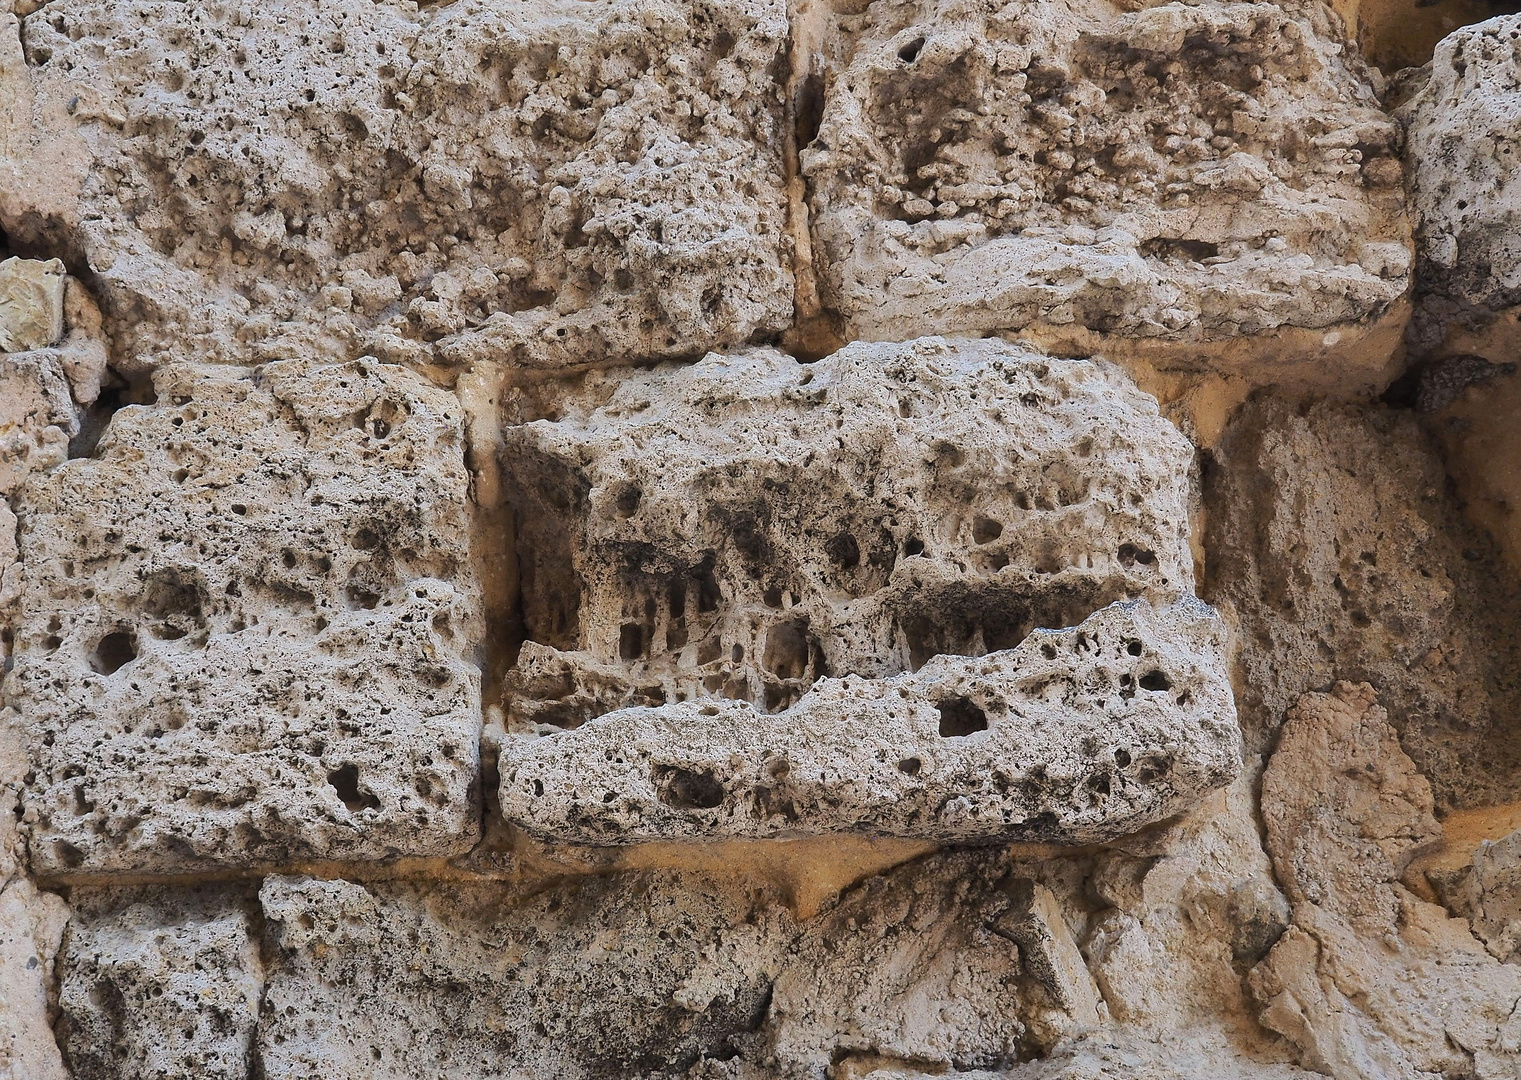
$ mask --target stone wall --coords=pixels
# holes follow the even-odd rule
[[[0,0],[0,444],[0,1080],[528,1080],[757,1080],[1369,1078],[1493,1080],[1521,1075],[1521,345],[1521,18],[1485,4],[1056,0],[224,0]]]

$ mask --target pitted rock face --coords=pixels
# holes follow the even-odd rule
[[[929,324],[938,331],[1027,329],[1052,340],[1172,343],[1216,342],[1279,328],[1326,329],[1374,320],[1408,289],[1411,260],[1402,196],[1398,130],[1380,110],[1360,62],[1345,53],[1325,12],[1308,6],[1299,14],[1271,4],[1166,4],[1118,14],[1111,5],[893,0],[839,20],[838,59],[826,68],[822,123],[801,157],[808,177],[825,299],[842,313],[850,337],[909,338]],[[1187,363],[1202,359],[1196,347],[1174,350]]]
[[[513,354],[528,364],[567,364],[601,352],[631,357],[682,355],[779,331],[792,317],[776,74],[788,30],[782,0],[501,4],[309,3],[238,3],[213,7],[144,1],[65,0],[23,26],[37,101],[64,101],[91,158],[77,206],[79,254],[98,271],[109,327],[132,364],[189,358],[252,362],[313,350],[426,363]]]
[[[461,418],[455,399],[398,368],[365,360],[343,366],[284,361],[257,370],[175,367],[157,373],[157,404],[118,411],[94,459],[76,459],[29,484],[21,504],[23,565],[14,664],[5,686],[26,727],[35,778],[26,791],[33,868],[46,873],[188,871],[335,856],[357,859],[451,853],[469,846],[478,821],[469,793],[477,761],[479,675],[470,659],[478,629],[468,552]]]
[[[70,925],[60,965],[61,1041],[75,1080],[116,1080],[121,1077],[200,1077],[209,1080],[241,1080],[248,1075],[263,986],[263,973],[248,914],[233,904],[170,902],[137,903],[110,914],[76,916]]]
[[[1240,746],[1231,691],[1222,666],[1224,630],[1208,606],[1190,599],[1158,613],[1141,600],[1104,609],[1074,629],[1036,632],[1016,649],[977,657],[938,656],[915,673],[879,680],[855,676],[819,681],[791,709],[768,715],[747,702],[693,701],[613,712],[557,736],[507,741],[500,760],[503,815],[538,836],[587,844],[620,844],[656,839],[702,839],[852,832],[953,842],[1005,838],[1077,844],[1114,838],[1186,808],[1231,780],[1239,768]]]
[[[1010,836],[1077,843],[1120,834],[1179,810],[1236,774],[1239,743],[1218,626],[1203,604],[1152,609],[1191,592],[1187,442],[1113,366],[1052,358],[997,341],[923,340],[905,345],[855,345],[808,367],[769,351],[710,357],[692,367],[625,374],[608,396],[588,386],[589,405],[506,432],[505,468],[517,486],[526,624],[530,637],[506,683],[513,737],[501,749],[503,814],[539,837],[614,845],[654,839],[777,836],[843,831],[952,841]]]
[[[1135,596],[1165,601],[1193,590],[1187,535],[1190,446],[1120,370],[1104,363],[1053,358],[1001,342],[925,339],[904,345],[855,344],[811,366],[768,350],[709,357],[694,366],[622,373],[569,404],[558,421],[537,421],[506,431],[505,466],[519,511],[525,619],[529,640],[508,706],[517,720],[570,727],[610,706],[719,695],[782,709],[826,674],[882,677],[917,668],[937,653],[971,654],[1013,648],[1035,628],[1071,626],[1108,603]]]
[[[735,1043],[764,1022],[770,983],[785,962],[797,924],[774,897],[696,875],[656,873],[585,879],[525,897],[509,897],[497,886],[395,882],[370,885],[294,877],[268,877],[260,892],[272,959],[259,1045],[262,1074],[270,1080],[364,1080],[376,1076],[555,1077],[569,1079],[684,1076],[691,1061],[733,1055]]]
[[[57,260],[40,261],[11,258],[0,262],[0,352],[15,352],[43,348],[56,342],[63,334],[65,273],[63,264]]]
[[[1505,15],[1458,30],[1439,43],[1421,88],[1399,111],[1408,128],[1407,153],[1423,286],[1468,306],[1493,309],[1521,303],[1521,244],[1515,227],[1521,207],[1521,139],[1517,127],[1521,106],[1521,15]]]

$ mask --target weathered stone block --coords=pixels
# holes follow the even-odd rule
[[[133,904],[106,914],[77,914],[70,924],[60,963],[61,1040],[75,1080],[118,1080],[123,1077],[154,1077],[169,1080],[244,1080],[248,1075],[263,986],[263,970],[247,913],[234,904],[191,895]]]
[[[76,459],[28,485],[20,503],[22,577],[14,666],[4,687],[25,725],[33,774],[24,794],[34,871],[45,874],[181,872],[319,858],[371,859],[456,853],[470,845],[478,820],[472,797],[479,726],[476,601],[467,540],[467,483],[456,399],[403,370],[367,359],[335,366],[295,360],[247,369],[174,367],[156,373],[157,404],[120,409],[91,459]]]
[[[925,332],[1017,330],[1061,349],[1134,353],[1261,378],[1257,359],[1283,364],[1285,351],[1269,339],[1254,348],[1241,337],[1297,329],[1307,357],[1361,333],[1392,309],[1409,287],[1412,256],[1402,197],[1399,130],[1382,111],[1360,60],[1345,52],[1328,12],[1315,4],[1291,8],[1267,3],[1167,3],[1129,11],[1111,5],[893,0],[841,17],[821,65],[822,121],[800,160],[811,187],[815,245],[824,301],[842,314],[847,338],[901,339]],[[1347,356],[1333,371],[1353,362],[1381,370],[1383,358]]]
[[[149,364],[181,359],[244,362],[317,352],[418,362],[513,358],[528,365],[567,365],[604,357],[682,356],[779,332],[790,322],[793,304],[779,85],[788,31],[784,0],[620,0],[609,5],[557,0],[457,4],[245,2],[210,8],[142,1],[64,0],[22,27],[36,109],[18,111],[29,119],[67,108],[69,137],[80,142],[80,184],[73,204],[81,255],[96,271],[108,327],[124,363]],[[19,219],[38,193],[11,191]]]
[[[767,992],[797,928],[775,899],[697,875],[653,874],[583,879],[524,898],[506,898],[499,887],[345,882],[271,876],[261,890],[272,961],[259,1039],[263,1075],[271,1080],[364,1080],[377,1075],[420,1078],[445,1075],[566,1078],[681,1075],[701,1056],[733,1056],[732,1038],[746,1038],[765,1018]]]

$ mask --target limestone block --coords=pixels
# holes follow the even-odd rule
[[[1494,840],[1482,839],[1466,864],[1452,869],[1427,870],[1426,875],[1436,886],[1445,905],[1455,914],[1469,919],[1474,933],[1498,960],[1514,962],[1521,947],[1521,833],[1511,833]]]
[[[1412,258],[1402,198],[1399,130],[1381,110],[1362,62],[1343,49],[1339,27],[1321,7],[1250,3],[1166,3],[1129,10],[1097,2],[1006,5],[1000,1],[894,0],[839,19],[836,46],[823,63],[822,121],[800,159],[811,188],[815,249],[825,303],[840,311],[847,337],[894,339],[932,331],[1019,331],[1056,348],[1161,357],[1194,370],[1211,364],[1255,380],[1286,359],[1267,338],[1256,349],[1238,337],[1299,330],[1306,355],[1361,334],[1388,313],[1409,287]],[[1344,366],[1380,370],[1384,357],[1348,355],[1315,378],[1347,378]]]
[[[286,877],[266,878],[261,893],[273,958],[259,1038],[263,1075],[270,1080],[364,1080],[377,1075],[423,1079],[442,1075],[581,1078],[682,1075],[700,1056],[733,1056],[734,1043],[764,1022],[768,990],[797,931],[789,915],[764,893],[714,879],[663,872],[577,880],[524,898],[509,898],[496,886],[345,882]]]
[[[50,346],[62,337],[64,328],[64,303],[65,269],[60,260],[30,260],[13,257],[0,262],[0,352],[20,352]]]
[[[56,350],[41,349],[22,353],[0,354],[0,499],[15,495],[31,472],[51,469],[67,458],[69,440],[78,430],[78,424],[60,356]]]
[[[69,916],[68,906],[55,894],[38,891],[26,878],[18,878],[0,888],[0,1080],[69,1080],[52,1031],[49,998],[55,956]]]
[[[343,365],[294,360],[248,369],[175,367],[156,374],[157,403],[118,410],[92,459],[77,459],[28,485],[20,504],[23,579],[8,695],[24,719],[33,773],[25,795],[34,871],[47,874],[191,871],[325,858],[371,859],[455,853],[470,846],[478,818],[472,802],[479,724],[476,599],[468,553],[467,486],[458,401],[400,368],[364,359]]]
[[[776,979],[767,1029],[768,1046],[788,1074],[823,1079],[844,1054],[911,1061],[927,1068],[994,1068],[1048,1053],[1059,1040],[1099,1027],[1098,996],[1063,917],[1048,889],[1032,880],[1010,877],[1007,860],[990,854],[961,854],[930,857],[859,885],[830,912],[811,923],[793,947],[793,960]]]
[[[1082,844],[1121,835],[1186,808],[1235,777],[1241,753],[1229,683],[1223,669],[1223,629],[1211,609],[1196,600],[1156,612],[1144,602],[1115,604],[1068,630],[1035,632],[1016,648],[979,657],[938,656],[913,673],[878,680],[851,676],[821,680],[786,711],[766,714],[745,701],[697,700],[615,711],[555,736],[509,740],[501,749],[501,806],[505,817],[537,836],[593,845],[670,838],[763,837],[848,832],[960,842],[1004,838]]]
[[[1437,350],[1455,325],[1485,318],[1521,302],[1521,243],[1516,236],[1521,210],[1521,168],[1514,158],[1521,149],[1521,63],[1514,44],[1521,27],[1521,15],[1501,15],[1454,31],[1438,44],[1422,82],[1397,113],[1408,130],[1405,149],[1420,262],[1418,283],[1426,294],[1417,317],[1415,344]],[[1488,359],[1521,359],[1521,353],[1506,345],[1514,330],[1502,326],[1494,343],[1506,352]]]
[[[1521,995],[1521,968],[1497,962],[1470,933],[1467,922],[1415,897],[1395,883],[1410,859],[1439,838],[1430,788],[1403,751],[1370,685],[1341,682],[1328,694],[1306,694],[1290,713],[1278,747],[1262,777],[1262,803],[1266,842],[1279,882],[1292,902],[1294,924],[1247,980],[1261,1008],[1260,1021],[1299,1047],[1302,1065],[1341,1080],[1373,1076],[1415,1077],[1434,1074],[1513,1075],[1521,1064],[1521,1024],[1512,1009]]]
[[[143,0],[57,0],[23,27],[35,116],[68,102],[66,125],[86,160],[72,214],[123,364],[151,365],[174,359],[248,361],[317,352],[349,358],[363,351],[396,361],[464,363],[486,357],[539,365],[683,355],[777,333],[792,319],[792,287],[782,151],[783,105],[776,80],[789,33],[784,0],[504,1],[462,4],[241,2],[209,9]],[[18,221],[41,193],[10,191]]]
[[[1270,748],[1283,718],[1302,694],[1341,680],[1368,681],[1380,690],[1407,752],[1430,782],[1440,809],[1521,799],[1521,735],[1511,720],[1521,706],[1521,591],[1484,536],[1465,524],[1437,446],[1409,411],[1318,403],[1299,410],[1283,401],[1255,400],[1237,412],[1205,475],[1207,579],[1204,598],[1218,606],[1240,634],[1238,702],[1249,752]]]
[[[124,1077],[205,1078],[209,1080],[243,1080],[248,1076],[264,975],[247,913],[234,905],[191,896],[160,903],[136,903],[106,915],[77,914],[71,922],[60,961],[60,1036],[75,1080],[114,1080]]]
[[[919,667],[939,653],[971,654],[1013,648],[1034,628],[1071,626],[1112,601],[1141,596],[1163,602],[1192,591],[1192,559],[1187,540],[1191,447],[1119,369],[1101,362],[1056,359],[1007,342],[927,339],[905,344],[855,344],[808,366],[768,349],[707,358],[692,366],[616,372],[563,403],[559,417],[506,429],[502,464],[518,514],[525,627],[530,641],[567,655],[528,648],[508,700],[509,715],[521,723],[569,727],[612,706],[718,695],[777,710],[826,674],[880,677]]]

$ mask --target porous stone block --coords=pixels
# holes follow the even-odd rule
[[[47,347],[62,338],[64,327],[65,268],[60,260],[31,260],[14,257],[0,262],[0,352],[18,352]]]
[[[924,332],[1019,331],[1061,349],[1133,353],[1260,379],[1259,359],[1278,369],[1289,359],[1267,339],[1256,349],[1241,337],[1299,330],[1306,356],[1362,333],[1392,310],[1409,287],[1412,260],[1403,200],[1399,129],[1382,111],[1361,60],[1343,48],[1340,27],[1321,6],[1202,2],[1143,5],[1137,11],[1102,3],[894,0],[840,16],[819,65],[823,117],[800,159],[810,187],[815,254],[824,302],[840,312],[847,338],[902,339]],[[1345,378],[1348,363],[1380,371],[1384,358],[1349,356],[1313,377]]]
[[[248,912],[233,904],[191,895],[131,904],[108,914],[75,913],[60,960],[60,1034],[74,1080],[118,1080],[123,1077],[153,1077],[168,1080],[242,1080],[251,1074],[251,1056],[263,985],[263,971]]]
[[[15,658],[4,688],[24,725],[32,774],[24,792],[33,870],[41,874],[174,873],[328,858],[365,860],[458,853],[473,841],[479,710],[476,597],[468,554],[467,485],[458,402],[400,368],[365,359],[343,365],[291,360],[250,369],[174,367],[156,373],[157,403],[118,410],[92,458],[76,459],[29,484],[19,504],[22,581],[15,625]]]
[[[1514,45],[1521,28],[1521,16],[1506,14],[1457,29],[1441,41],[1414,91],[1396,113],[1408,129],[1405,148],[1419,258],[1419,284],[1424,295],[1417,313],[1413,342],[1420,349],[1439,350],[1453,330],[1482,328],[1500,311],[1521,303],[1521,242],[1517,238],[1517,223],[1521,218],[1521,139],[1516,126],[1521,117],[1521,62]],[[1488,356],[1492,360],[1521,360],[1521,351],[1510,347],[1513,323],[1486,343],[1505,352]]]
[[[959,842],[1005,838],[1080,844],[1114,838],[1186,808],[1229,781],[1239,769],[1240,747],[1229,683],[1223,669],[1223,626],[1208,606],[1192,599],[1158,612],[1142,601],[1112,605],[1069,630],[1035,632],[1015,649],[974,657],[939,655],[914,673],[879,679],[822,679],[788,710],[766,714],[745,701],[715,699],[624,709],[550,737],[509,739],[501,749],[501,807],[506,818],[540,837],[589,844],[622,844],[651,839],[701,839],[851,832]]]
[[[611,374],[565,402],[559,416],[506,429],[502,464],[518,514],[526,647],[506,705],[519,725],[570,727],[611,707],[711,696],[750,700],[772,712],[796,700],[818,677],[850,673],[873,678],[912,670],[939,653],[973,654],[1015,647],[1033,628],[1072,626],[1107,603],[1136,596],[1165,601],[1193,591],[1192,558],[1187,539],[1191,447],[1120,370],[1103,362],[1054,358],[1005,342],[925,339],[905,344],[854,344],[812,365],[769,350],[709,356],[695,365]]]
[[[59,114],[78,155],[79,189],[69,206],[81,255],[92,267],[121,364],[148,365],[179,359],[249,362],[315,351],[349,358],[363,351],[398,361],[464,363],[487,357],[553,367],[618,357],[682,356],[777,333],[790,323],[793,299],[783,160],[783,103],[776,76],[784,64],[788,27],[784,0],[504,1],[459,4],[251,2],[205,7],[144,0],[63,0],[22,27],[35,118]],[[20,219],[42,196],[24,187],[7,193]]]
[[[31,472],[51,469],[66,459],[70,439],[79,428],[63,364],[57,350],[39,349],[22,353],[0,354],[0,500],[15,495]]]
[[[527,897],[509,898],[496,886],[328,881],[291,877],[268,877],[260,891],[272,958],[258,1048],[267,1080],[366,1080],[377,1075],[423,1079],[445,1075],[582,1079],[618,1076],[681,1076],[701,1057],[733,1058],[736,1038],[744,1039],[765,1020],[768,992],[797,928],[785,909],[761,891],[703,877],[662,872],[576,880]]]
[[[50,998],[53,992],[53,964],[70,913],[67,904],[55,894],[38,891],[28,879],[18,877],[5,883],[6,875],[0,872],[0,1080],[69,1080],[71,1074],[66,1070],[50,1025]]]

